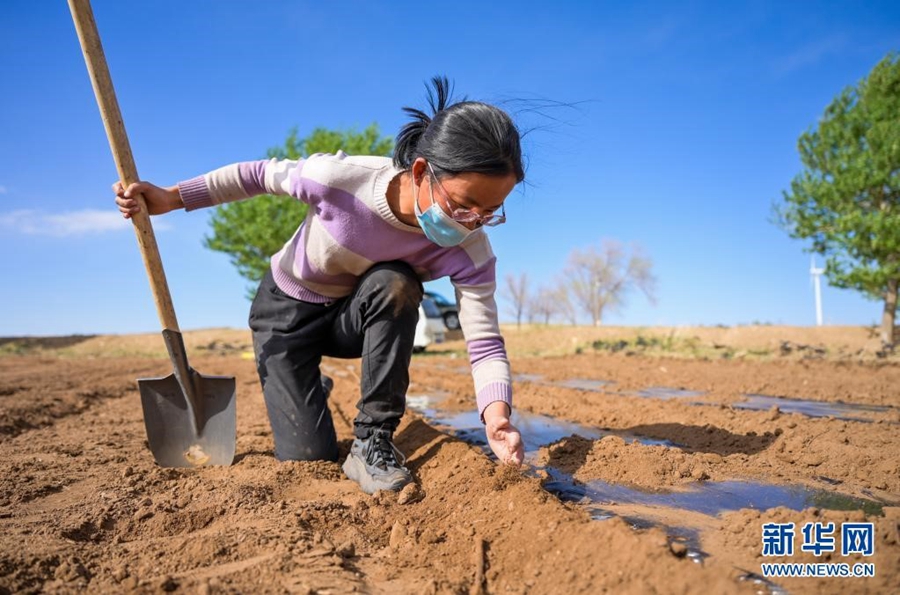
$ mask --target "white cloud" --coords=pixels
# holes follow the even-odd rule
[[[50,213],[34,210],[19,210],[0,214],[0,229],[8,230],[26,235],[40,235],[56,237],[81,236],[93,235],[109,232],[119,232],[129,230],[132,226],[131,222],[125,219],[116,210],[96,210],[87,209],[79,211]],[[169,225],[155,220],[153,229],[160,231],[171,229]]]
[[[828,38],[804,45],[789,55],[782,58],[775,64],[775,70],[777,74],[787,74],[800,69],[817,64],[829,55],[838,55],[846,48],[847,40],[844,35],[835,35]]]

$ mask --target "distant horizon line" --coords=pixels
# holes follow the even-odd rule
[[[824,324],[820,326],[815,324],[750,323],[744,323],[726,324],[722,323],[712,324],[660,324],[656,325],[640,324],[604,324],[597,326],[586,324],[552,323],[548,324],[523,322],[520,327],[547,328],[609,329],[684,329],[697,328],[710,329],[747,328],[751,327],[770,328],[842,329],[851,328],[865,329],[878,327],[878,323],[862,324]],[[162,330],[143,331],[47,334],[0,334],[0,342],[5,342],[17,339],[40,338],[55,338],[70,337],[89,338],[103,336],[147,335],[160,334]],[[249,327],[212,326],[184,329],[180,329],[180,333],[192,333],[214,331],[250,331]],[[516,328],[520,326],[515,322],[501,322],[499,326]]]

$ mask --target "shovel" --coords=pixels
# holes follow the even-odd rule
[[[138,379],[140,393],[149,445],[156,462],[163,467],[191,467],[207,465],[230,465],[234,459],[236,436],[235,378],[206,376],[190,368],[144,197],[139,194],[136,198],[141,209],[132,219],[161,324],[163,328],[162,334],[173,366],[173,373],[163,378]],[[73,18],[120,179],[126,187],[139,180],[89,0],[68,0]]]

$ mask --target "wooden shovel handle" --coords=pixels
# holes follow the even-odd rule
[[[120,179],[126,187],[139,179],[111,79],[89,0],[67,0],[70,8],[102,118]],[[135,197],[141,210],[131,218],[154,296],[159,319],[164,329],[179,331],[173,304],[152,226],[143,195],[139,194]]]

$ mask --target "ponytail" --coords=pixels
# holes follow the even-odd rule
[[[401,110],[413,119],[402,127],[396,138],[393,161],[394,165],[405,170],[410,168],[416,157],[416,150],[420,140],[432,121],[432,117],[447,108],[452,92],[447,76],[434,76],[431,80],[431,87],[427,86],[427,99],[431,112],[431,116],[421,110],[411,107],[405,107]]]
[[[439,177],[467,172],[473,172],[500,176],[513,174],[520,183],[524,178],[519,133],[512,120],[503,110],[489,104],[465,100],[451,104],[452,88],[446,76],[436,76],[431,79],[427,99],[432,115],[413,107],[404,107],[403,111],[413,119],[403,126],[396,137],[393,162],[396,167],[407,171],[418,157],[423,157],[429,161]]]

